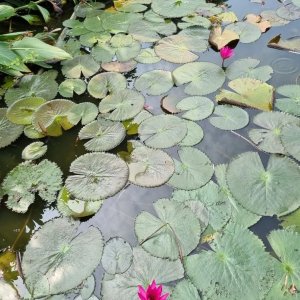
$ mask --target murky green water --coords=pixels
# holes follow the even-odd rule
[[[155,214],[152,203],[158,199],[170,197],[173,189],[168,184],[151,190],[131,185],[113,197],[104,201],[103,206],[97,214],[84,220],[80,226],[81,230],[91,225],[98,227],[102,232],[106,241],[112,236],[120,236],[135,246],[137,242],[134,232],[134,219],[141,211],[145,210]],[[236,49],[234,60],[249,57],[260,60],[262,65],[270,65],[274,70],[274,74],[268,83],[275,87],[286,84],[293,84],[300,71],[300,55],[273,49],[267,47],[267,42],[278,34],[282,34],[283,39],[300,34],[300,22],[299,20],[280,27],[273,27],[266,33],[262,34],[259,40],[251,44],[243,44],[239,43]],[[41,200],[34,203],[26,214],[17,214],[6,208],[3,200],[0,210],[0,249],[11,247],[19,235],[21,235],[13,249],[23,251],[32,233],[47,220],[59,216],[54,203],[50,206]],[[228,162],[237,155],[247,151],[257,151],[250,144],[230,132],[218,130],[210,124],[207,119],[197,123],[202,127],[205,134],[203,141],[195,147],[206,153],[215,165]],[[65,179],[68,174],[70,165],[73,160],[86,152],[81,141],[76,144],[76,139],[81,126],[79,125],[59,136],[47,139],[48,151],[45,158],[57,163],[64,173]],[[21,153],[25,146],[32,142],[23,135],[16,142],[0,151],[0,183],[7,173],[22,161]],[[274,0],[267,0],[264,6],[244,0],[231,0],[224,2],[231,6],[231,10],[235,12],[240,20],[248,13],[258,14],[264,10],[273,10],[283,5]],[[131,89],[134,77],[153,69],[162,69],[172,71],[179,65],[169,63],[164,60],[154,65],[144,65],[138,64],[137,69],[129,73],[128,82]],[[280,223],[274,218],[264,217],[260,222],[251,228],[263,241],[267,245],[266,235]],[[200,55],[200,60],[212,62],[221,65],[220,54],[210,49],[205,53]],[[146,104],[152,106],[154,114],[161,114],[160,101],[163,96],[151,97],[145,94]],[[81,96],[75,96],[72,100],[77,103],[88,101],[96,104],[100,102],[86,93]],[[95,272],[97,280],[95,295],[99,296],[102,273],[101,266]],[[185,96],[181,87],[174,87],[168,94],[173,93]],[[120,146],[113,150],[113,154],[126,149],[126,140]],[[177,158],[177,147],[165,150],[172,156]],[[247,132],[252,125],[238,131],[241,135],[248,137]],[[15,283],[19,289],[22,296],[23,291],[22,284],[20,277]],[[51,27],[60,26],[61,20],[57,19],[52,22]],[[264,164],[268,161],[268,154],[260,153]],[[62,18],[68,18],[72,11],[68,8]],[[257,112],[253,110],[247,110],[252,118]],[[207,96],[213,100],[216,93]],[[0,107],[5,105],[0,100]],[[233,61],[232,58],[226,65]],[[148,47],[149,43],[143,46]]]

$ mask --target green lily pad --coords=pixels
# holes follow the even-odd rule
[[[187,111],[182,116],[182,118],[193,121],[198,121],[202,120],[206,118],[212,114],[214,109],[214,105],[212,101],[208,98],[204,97],[195,96],[191,97],[188,97],[181,100],[175,107],[183,111]]]
[[[22,125],[16,124],[11,122],[7,117],[7,113],[8,109],[6,108],[0,108],[0,149],[9,145],[13,142],[22,134],[24,126]]]
[[[67,32],[68,35],[71,36],[79,36],[86,33],[90,32],[90,30],[86,28],[85,29],[84,23],[78,20],[70,19],[63,21],[63,25],[68,28],[70,28]]]
[[[23,256],[22,267],[26,282],[26,286],[33,297],[39,298],[53,294],[57,294],[68,291],[76,287],[89,277],[100,262],[103,250],[103,238],[101,232],[96,228],[91,226],[76,236],[76,234],[80,221],[73,220],[69,218],[57,218],[44,224],[42,228],[35,232],[27,246]],[[86,255],[80,259],[76,259],[77,253],[85,253]],[[39,256],[39,260],[35,259]]]
[[[79,79],[67,79],[60,84],[59,89],[59,93],[64,97],[69,98],[73,97],[73,92],[74,92],[78,95],[80,95],[84,93],[86,89],[86,84],[83,80]]]
[[[132,263],[133,259],[133,252],[132,248],[128,242],[123,239],[119,237],[114,237],[107,241],[105,245],[101,262],[104,270],[109,274],[115,275],[116,274],[121,274],[127,271],[130,267]]]
[[[201,26],[207,28],[208,28],[211,26],[211,22],[206,18],[201,16],[198,16],[197,14],[193,14],[182,18],[182,20],[183,22],[178,23],[178,27],[181,29],[185,29],[191,26]]]
[[[55,201],[57,191],[61,188],[62,180],[62,173],[59,167],[54,163],[44,159],[43,161],[35,165],[30,162],[21,163],[10,172],[2,183],[3,192],[8,195],[8,200],[5,204],[11,209],[20,213],[25,213],[28,209],[29,205],[33,203],[35,199],[35,192],[45,201],[50,203]]]
[[[107,94],[107,93],[111,93],[113,94],[125,89],[126,89],[127,83],[126,79],[123,75],[113,72],[105,72],[107,73],[102,73],[95,76],[91,79],[88,85],[88,93],[95,98],[100,99],[104,98]]]
[[[99,300],[98,298],[93,295],[92,295],[95,289],[95,279],[94,275],[90,275],[86,280],[84,280],[80,286],[79,291],[79,295],[78,295],[73,299],[76,300]]]
[[[228,83],[229,87],[236,92],[236,93],[223,89],[221,91],[215,98],[218,103],[222,103],[240,106],[243,107],[254,108],[266,111],[271,111],[273,108],[274,94],[275,88],[272,86],[262,82],[260,80],[249,78],[238,78]]]
[[[167,148],[172,147],[176,145],[183,140],[187,133],[187,128],[184,122],[179,118],[175,116],[169,115],[158,115],[147,119],[143,121],[140,125],[138,130],[140,138],[145,144],[147,146],[155,148]]]
[[[126,300],[139,300],[138,294],[138,286],[140,285],[145,289],[155,280],[158,285],[170,282],[183,278],[184,274],[184,270],[179,259],[174,261],[154,257],[140,247],[136,248],[133,248],[133,262],[130,268],[124,274],[118,274],[113,277],[108,278],[107,273],[102,281],[101,295],[103,300],[108,300],[112,299],[113,295],[118,295],[119,299]],[[163,285],[162,294],[171,291],[170,287],[164,286]]]
[[[300,86],[296,85],[283,85],[285,86],[281,86],[276,89],[277,93],[286,97],[288,98],[282,98],[276,99],[276,101],[275,106],[280,110],[284,112],[298,116],[300,116]]]
[[[126,62],[121,62],[115,61],[101,64],[101,68],[109,72],[125,73],[129,72],[133,70],[137,67],[137,62],[134,60],[130,60]]]
[[[174,260],[178,258],[180,254],[179,249],[179,245],[183,256],[185,256],[195,249],[199,242],[201,229],[199,221],[190,208],[179,202],[167,199],[160,199],[153,204],[158,217],[156,217],[147,212],[143,212],[136,217],[135,224],[135,233],[140,243],[143,242],[142,247],[152,255],[162,258],[168,258]],[[151,238],[147,239],[152,233],[156,233]],[[159,231],[155,231],[162,227]]]
[[[184,90],[185,93],[189,95],[195,95],[200,96],[209,94],[215,91],[222,86],[225,80],[225,72],[218,66],[214,64],[207,62],[192,62],[179,67],[173,71],[173,75],[176,86],[180,86],[188,83]]]
[[[96,15],[98,16],[89,17],[85,18],[84,23],[84,27],[90,31],[99,33],[100,32],[104,32],[105,30],[102,26],[102,19],[101,15]]]
[[[130,155],[128,164],[129,170],[129,181],[134,184],[144,187],[156,187],[164,184],[170,179],[174,172],[174,163],[171,157],[167,153],[163,151],[158,149],[154,149],[147,147],[141,146],[133,150]]]
[[[92,50],[92,55],[96,61],[103,63],[104,62],[111,62],[113,59],[116,53],[116,48],[112,47],[111,44],[107,43],[99,43],[93,47]]]
[[[147,72],[138,77],[135,82],[135,87],[138,91],[142,91],[148,89],[147,94],[152,96],[159,95],[163,94],[171,90],[171,89],[174,85],[172,74],[171,72],[162,70],[154,70]]]
[[[82,75],[87,78],[92,76],[97,73],[100,67],[100,65],[95,61],[91,55],[80,55],[73,58],[73,59],[62,62],[63,67],[62,68],[62,74],[68,78],[80,78],[81,76]]]
[[[165,19],[160,15],[156,13],[151,9],[149,10],[144,13],[144,18],[142,19],[144,19],[151,22],[160,23],[165,22]]]
[[[294,231],[300,233],[300,210],[299,208],[290,214],[278,218],[279,221],[283,221],[284,222],[280,223],[280,226],[289,231]]]
[[[48,101],[40,106],[34,113],[32,119],[32,124],[36,131],[42,132],[44,127],[47,131],[47,134],[51,136],[59,136],[63,134],[62,129],[67,130],[75,126],[69,122],[67,117],[69,112],[75,105],[75,103],[68,100],[58,99],[56,100]]]
[[[68,121],[72,124],[77,125],[80,121],[81,119],[81,125],[85,125],[93,121],[97,116],[99,112],[97,107],[95,104],[88,102],[85,102],[77,104],[70,109],[67,116]]]
[[[105,4],[100,2],[82,2],[75,6],[74,11],[77,17],[83,18],[88,17],[90,17],[101,14],[102,13],[102,9],[105,8]]]
[[[189,280],[185,279],[181,281],[175,286],[175,287],[171,295],[170,300],[179,300],[183,299],[196,300],[200,300],[200,297],[198,292],[196,288]]]
[[[300,1],[298,0],[293,0],[291,1],[295,6],[300,7]]]
[[[26,75],[21,78],[17,81],[17,87],[13,87],[8,89],[5,95],[5,101],[7,106],[11,106],[13,103],[22,98],[33,97],[38,97],[42,98],[46,100],[51,100],[56,96],[58,89],[58,85],[55,80],[57,76],[57,71],[51,70],[39,75]]]
[[[210,35],[210,30],[202,26],[193,25],[195,26],[191,26],[184,29],[179,32],[178,35],[183,35],[196,36],[204,40],[208,40]]]
[[[224,12],[217,15],[216,18],[221,21],[221,25],[225,26],[226,25],[233,23],[238,22],[238,18],[236,14],[234,12],[230,11],[228,12]]]
[[[142,110],[145,103],[145,99],[143,95],[139,92],[132,90],[126,89],[110,95],[109,95],[103,99],[100,103],[99,107],[100,113],[103,113],[105,118],[114,121],[121,121],[128,120],[134,117]]]
[[[39,158],[43,156],[47,151],[47,145],[43,145],[45,144],[42,142],[35,142],[33,143],[32,143],[26,147],[24,149],[22,152],[22,158],[26,160],[34,160]]]
[[[186,126],[188,131],[186,136],[185,137],[178,145],[182,147],[185,146],[194,146],[201,142],[204,136],[204,133],[201,127],[196,123],[192,121],[184,120],[183,120]]]
[[[282,18],[290,21],[299,19],[300,17],[300,7],[296,6],[292,3],[289,3],[277,9],[276,12],[277,15]]]
[[[175,188],[179,189],[190,190],[197,189],[206,184],[211,178],[213,174],[213,165],[209,158],[201,151],[195,148],[189,147],[184,147],[177,151],[181,162],[175,159],[174,158],[175,166],[175,172],[171,178],[168,183]]]
[[[114,0],[114,5],[117,11],[119,11],[129,13],[133,13],[142,12],[146,10],[147,10],[147,6],[143,5],[146,4],[151,4],[151,0],[116,0],[115,2]]]
[[[87,143],[83,144],[88,151],[107,151],[112,149],[119,145],[122,142],[126,135],[126,131],[122,123],[118,122],[110,126],[106,126],[102,125],[99,121],[95,120],[82,128],[79,133],[79,139],[82,140],[87,139],[91,139]]]
[[[261,22],[269,21],[272,27],[282,26],[286,25],[291,22],[288,20],[286,20],[280,17],[276,14],[276,11],[272,10],[268,10],[261,12],[260,16],[262,17]]]
[[[219,14],[222,12],[222,8],[221,7],[217,7],[216,4],[212,3],[206,3],[204,2],[199,5],[196,10],[197,14],[204,17],[211,17],[215,15]]]
[[[230,24],[226,26],[226,30],[230,30],[237,33],[239,35],[241,44],[242,43],[251,43],[259,39],[261,35],[261,29],[257,26],[248,22],[235,22],[237,23]]]
[[[3,280],[5,279],[0,279],[0,298],[3,299],[15,300],[19,300],[20,298],[16,290],[8,283]],[[1,5],[0,7],[1,9]]]
[[[270,73],[271,74],[273,73],[273,69],[269,66],[264,66],[256,68],[260,61],[252,58],[246,58],[238,60],[237,60],[230,64],[226,69],[226,75],[230,80],[234,80],[238,78],[252,78],[260,80],[264,82],[268,81],[271,77]]]
[[[198,59],[200,57],[193,52],[205,52],[208,46],[208,42],[196,36],[184,35],[174,35],[169,37],[164,38],[159,41],[154,48],[157,55],[161,58],[167,61],[174,63],[185,63],[192,62]]]
[[[297,209],[300,205],[300,201],[298,196],[300,191],[300,187],[297,183],[300,178],[300,172],[299,168],[291,159],[277,155],[271,155],[266,170],[264,167],[258,154],[253,152],[247,152],[240,155],[229,164],[227,171],[227,180],[230,191],[235,199],[248,210],[259,215],[273,216],[275,214],[279,216],[287,214]],[[241,174],[241,170],[246,170]]]
[[[300,159],[300,145],[299,141],[300,131],[300,127],[299,121],[296,123],[292,122],[282,127],[281,132],[280,139],[285,150],[289,153],[295,158],[299,161]]]
[[[247,229],[236,225],[230,224],[225,228],[224,232],[215,239],[210,245],[213,251],[202,251],[198,254],[186,257],[184,263],[185,269],[191,281],[202,293],[206,299],[224,299],[237,300],[242,298],[247,300],[256,299],[264,299],[269,290],[272,283],[272,279],[270,273],[272,266],[268,253],[265,252],[263,243],[260,239]],[[200,271],[205,269],[205,272]]]
[[[25,136],[31,139],[37,139],[42,138],[46,136],[47,135],[42,132],[35,130],[33,126],[32,125],[31,123],[30,125],[26,125],[24,129],[24,132]]]
[[[81,156],[71,163],[70,172],[77,174],[68,176],[65,184],[68,191],[73,194],[77,198],[86,201],[93,201],[102,200],[106,198],[111,197],[120,191],[125,185],[128,179],[129,173],[127,165],[123,160],[112,154],[106,153],[90,153]]]
[[[229,105],[221,105],[216,106],[213,114],[218,116],[211,116],[209,119],[210,123],[215,127],[224,130],[237,130],[243,128],[247,126],[249,122],[249,116],[247,112],[241,108]]]
[[[290,115],[280,112],[274,112],[264,112],[256,115],[253,119],[253,123],[263,128],[258,129],[250,129],[248,133],[252,141],[256,144],[264,151],[270,153],[279,153],[287,155],[288,153],[285,148],[282,144],[280,139],[282,127],[287,124],[294,124],[300,126],[300,120],[294,116]]]
[[[107,32],[90,32],[80,36],[80,43],[85,46],[88,47],[92,47],[97,43],[99,44],[109,42],[111,38],[111,35]]]
[[[63,41],[61,43],[57,43],[57,46],[65,51],[74,57],[80,55],[81,55],[81,50],[80,52],[81,44],[76,38],[69,38],[67,42]]]

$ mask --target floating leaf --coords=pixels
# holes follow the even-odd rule
[[[130,267],[132,263],[133,259],[133,252],[132,248],[128,242],[123,239],[119,237],[114,237],[107,241],[105,245],[101,262],[104,270],[109,274],[115,275],[116,274],[121,274],[127,271]]]
[[[79,36],[87,33],[91,31],[85,27],[83,22],[79,21],[80,20],[68,19],[70,20],[65,20],[63,23],[64,26],[71,29],[68,30],[67,33],[70,36]]]
[[[154,50],[155,49],[148,48],[144,48],[146,49],[142,49],[138,56],[137,55],[134,59],[139,63],[148,64],[153,64],[158,62],[162,59],[161,58],[157,56]]]
[[[161,99],[161,107],[163,111],[169,113],[173,114],[177,114],[181,112],[181,110],[176,108],[177,103],[183,98],[175,94],[171,94],[166,96]]]
[[[4,299],[15,300],[19,300],[20,298],[17,292],[10,284],[5,282],[4,279],[0,279],[0,298],[4,300]],[[0,15],[1,17],[1,13],[0,11]],[[1,10],[1,5],[0,8]]]
[[[282,144],[280,140],[280,136],[281,132],[283,126],[287,124],[294,124],[300,125],[300,120],[293,116],[280,112],[264,112],[256,115],[253,119],[253,123],[263,128],[258,129],[250,129],[248,133],[252,141],[256,144],[264,151],[271,153],[275,153],[288,154],[286,150]]]
[[[47,151],[47,145],[43,145],[45,144],[42,142],[35,142],[30,144],[27,147],[26,146],[22,152],[22,158],[26,160],[35,160],[43,156]]]
[[[233,23],[238,22],[238,18],[234,12],[230,11],[228,12],[224,12],[215,16],[218,20],[220,20],[222,25],[227,25]]]
[[[118,11],[130,13],[134,13],[141,12],[147,10],[147,6],[143,5],[146,4],[151,4],[151,0],[117,0],[113,2],[117,11]]]
[[[68,98],[73,97],[73,92],[74,92],[78,95],[80,95],[84,93],[86,89],[86,85],[84,81],[80,79],[67,79],[60,84],[59,89],[59,93],[64,97]]]
[[[97,107],[95,104],[88,102],[85,102],[77,104],[70,109],[68,113],[67,118],[70,123],[74,125],[77,125],[80,121],[81,119],[81,125],[85,125],[93,121],[97,116],[99,112]]]
[[[135,116],[142,110],[145,103],[145,99],[143,95],[139,92],[132,90],[126,89],[110,95],[109,95],[103,99],[100,103],[99,108],[100,112],[103,113],[105,118],[114,121],[122,121],[131,119]]]
[[[128,30],[135,40],[142,42],[149,42],[149,43],[158,41],[161,39],[160,35],[167,36],[171,35],[175,33],[176,33],[177,29],[176,25],[172,22],[167,23],[163,22],[157,23],[159,22],[151,22],[143,20],[138,20],[130,25]]]
[[[162,258],[168,258],[174,260],[181,256],[185,256],[195,249],[199,242],[200,238],[200,230],[201,230],[199,221],[190,208],[179,202],[167,199],[160,199],[153,204],[158,218],[147,212],[143,212],[136,217],[135,224],[135,233],[143,248],[152,255]]]
[[[78,175],[70,175],[66,181],[66,189],[70,192],[77,198],[86,201],[96,201],[111,197],[120,191],[125,185],[128,179],[128,168],[126,164],[123,160],[112,154],[106,153],[90,153],[81,156],[71,163],[70,171]]]
[[[80,43],[85,46],[88,47],[93,47],[96,43],[100,44],[101,43],[105,43],[110,41],[111,37],[111,35],[107,32],[90,32],[80,36]]]
[[[138,77],[135,82],[135,87],[138,91],[142,91],[148,89],[147,95],[156,96],[154,95],[159,95],[163,94],[167,92],[172,88],[174,84],[173,82],[172,73],[168,71],[160,70],[154,70],[147,72]]]
[[[199,16],[197,14],[193,14],[182,18],[182,21],[184,22],[178,23],[178,27],[181,29],[183,29],[187,28],[191,26],[201,26],[207,28],[211,27],[211,23],[207,18]]]
[[[25,126],[24,131],[25,136],[31,139],[37,139],[42,138],[46,136],[46,134],[41,131],[41,132],[34,129],[34,128],[31,123],[31,125],[29,125]]]
[[[293,0],[291,1],[295,6],[300,7],[300,1],[298,0]]]
[[[41,105],[46,102],[46,100],[42,98],[34,97],[30,97],[28,98],[24,98],[15,102],[8,108],[7,113],[7,118],[12,122],[16,124],[31,124],[31,122],[33,114],[37,108]]]
[[[23,125],[19,125],[11,122],[7,117],[7,113],[8,109],[6,108],[0,108],[0,148],[6,147],[7,146],[13,142],[22,134],[23,130]]]
[[[210,245],[213,251],[202,251],[198,254],[186,257],[184,263],[185,269],[191,281],[202,293],[208,299],[224,299],[237,300],[242,298],[247,300],[254,299],[263,299],[269,290],[272,283],[272,279],[270,273],[272,266],[269,256],[264,250],[264,246],[261,240],[247,229],[236,225],[230,224],[225,228],[224,232],[215,239]],[[205,269],[205,273],[200,271]]]
[[[75,198],[67,191],[65,187],[63,187],[60,192],[57,199],[57,208],[62,216],[66,217],[70,217],[77,218],[89,216],[95,214],[101,207],[103,203],[103,200],[95,201],[83,201]]]
[[[138,132],[139,132],[140,138],[145,144],[147,146],[155,148],[167,148],[172,147],[176,145],[183,140],[187,133],[187,128],[184,122],[179,118],[175,116],[169,115],[158,115],[147,119],[140,124]]]
[[[161,58],[167,61],[175,63],[185,63],[192,62],[198,59],[200,57],[193,52],[204,52],[207,50],[208,42],[199,38],[194,36],[184,35],[174,35],[169,37],[164,38],[159,41],[154,48],[157,55]]]
[[[76,287],[89,277],[100,262],[103,250],[103,238],[101,232],[96,228],[91,226],[75,237],[80,222],[67,218],[58,218],[45,223],[42,228],[35,232],[27,246],[23,256],[22,267],[26,282],[26,286],[33,297],[38,298],[49,295],[65,292]],[[77,259],[78,253],[85,253],[85,256]],[[38,261],[35,257],[39,257]]]
[[[288,38],[285,40],[279,40],[281,39],[281,35],[280,34],[278,35],[269,41],[268,46],[268,47],[273,48],[280,50],[283,50],[292,52],[296,53],[300,53],[300,40],[299,36],[292,37]]]
[[[252,78],[260,80],[264,82],[268,81],[271,77],[270,73],[271,74],[273,73],[273,69],[269,66],[264,66],[256,68],[260,62],[261,61],[251,58],[246,58],[238,60],[237,60],[230,64],[226,69],[226,75],[230,80],[234,80],[238,78]]]
[[[200,297],[198,292],[196,288],[189,280],[185,279],[184,279],[177,284],[172,293],[170,300],[180,300],[184,299],[195,300],[200,300]]]
[[[136,68],[137,64],[138,63],[134,60],[130,60],[126,62],[121,62],[113,61],[115,62],[102,63],[101,65],[102,69],[107,70],[105,71],[111,72],[126,73],[131,71]]]
[[[271,155],[266,170],[264,167],[258,154],[253,152],[247,152],[240,155],[229,164],[227,171],[227,180],[230,191],[235,199],[247,209],[256,214],[271,216],[275,214],[281,216],[289,213],[295,210],[299,207],[300,203],[299,196],[300,188],[297,183],[300,178],[300,172],[299,168],[291,159],[277,155]],[[246,171],[241,173],[241,169]]]
[[[2,186],[4,193],[8,195],[8,201],[5,203],[8,207],[17,212],[24,213],[28,210],[29,205],[33,203],[35,199],[35,192],[44,200],[48,202],[52,202],[55,200],[57,191],[61,188],[62,180],[62,172],[56,164],[47,160],[45,160],[35,165],[28,162],[20,164],[9,173],[3,182]]]
[[[250,23],[246,22],[236,22],[238,23],[230,24],[227,27],[226,25],[226,30],[230,30],[235,32],[239,35],[241,44],[242,43],[251,43],[259,39],[261,35],[261,31],[259,27]]]
[[[105,4],[100,2],[90,2],[84,3],[86,2],[80,2],[79,4],[75,6],[74,11],[77,17],[83,18],[88,17],[90,17],[101,14],[103,12],[101,11],[104,7],[105,9]]]
[[[197,36],[197,38],[202,38],[200,39],[208,40],[210,33],[210,32],[207,28],[200,26],[194,25],[196,26],[191,26],[185,29],[184,29],[178,33],[178,35],[182,35]]]
[[[69,122],[67,117],[69,112],[75,105],[75,103],[68,100],[58,99],[56,100],[48,101],[40,106],[34,113],[32,119],[32,124],[35,129],[40,132],[44,131],[41,127],[46,128],[48,135],[53,136],[59,136],[63,134],[62,129],[67,130],[75,126]]]
[[[299,144],[300,128],[299,120],[297,117],[297,122],[292,122],[285,126],[281,127],[281,132],[280,139],[285,150],[286,151],[299,161],[300,159],[300,142]]]
[[[102,73],[95,76],[91,79],[88,85],[88,93],[95,98],[101,99],[105,97],[107,93],[111,93],[113,94],[125,89],[126,89],[127,83],[126,79],[123,75],[113,72],[109,72],[105,73]]]
[[[170,179],[174,172],[174,163],[171,157],[164,151],[147,147],[142,146],[135,149],[131,152],[128,164],[129,168],[129,181],[139,186],[148,187],[156,187],[164,184]]]
[[[67,42],[62,41],[60,44],[58,41],[57,46],[59,47],[65,51],[70,54],[74,57],[74,56],[81,55],[81,50],[80,52],[81,44],[76,38],[69,38]]]
[[[261,16],[257,16],[253,14],[247,14],[245,17],[246,21],[259,27],[262,33],[263,32],[267,32],[265,31],[271,27],[271,23],[267,20],[266,21],[262,21],[262,17]]]
[[[111,44],[107,43],[99,43],[93,47],[92,50],[92,56],[99,62],[111,62],[113,59],[116,53],[116,48],[112,47]]]
[[[259,80],[250,78],[238,78],[228,83],[229,87],[237,93],[235,93],[221,88],[221,93],[215,97],[216,101],[219,103],[223,103],[241,106],[243,107],[254,108],[266,111],[270,111],[273,109],[274,93],[275,89],[270,85],[266,84]]]
[[[299,19],[300,17],[300,7],[293,5],[295,4],[289,3],[283,6],[282,6],[276,10],[276,14],[280,17],[282,18],[290,21]]]
[[[300,209],[298,208],[297,210],[292,213],[281,217],[277,219],[284,222],[280,223],[280,226],[286,229],[286,230],[293,231],[300,233]]]
[[[174,158],[175,166],[175,172],[171,178],[168,183],[175,188],[187,190],[191,190],[199,188],[207,183],[211,178],[214,172],[212,163],[208,157],[201,151],[197,149],[190,147],[184,147],[177,151],[181,162],[175,159]]]
[[[182,116],[182,118],[189,120],[195,121],[199,121],[204,119],[211,115],[214,109],[214,105],[212,101],[208,98],[204,97],[194,96],[192,97],[188,97],[181,100],[176,106],[179,109],[183,111],[184,111],[188,110]]]
[[[276,91],[281,95],[282,95],[288,98],[284,98],[276,99],[276,103],[275,106],[280,110],[284,112],[298,116],[300,116],[300,86],[296,85],[283,85],[285,86],[278,87]]]
[[[214,114],[218,116],[211,116],[209,119],[210,123],[217,128],[224,130],[237,130],[243,128],[247,126],[249,122],[249,117],[248,113],[244,110],[238,107],[229,105],[223,105],[219,106],[215,106]]]
[[[38,97],[42,98],[46,100],[51,100],[56,96],[58,89],[58,85],[55,80],[58,73],[54,70],[50,70],[40,75],[26,75],[21,78],[17,81],[17,86],[14,88],[9,88],[5,95],[5,101],[8,106],[10,106],[16,101],[22,98],[33,97]]]
[[[215,91],[222,86],[225,80],[225,74],[223,70],[218,66],[214,64],[207,62],[192,62],[179,67],[173,71],[173,75],[176,86],[180,86],[184,84],[189,83],[185,88],[184,92],[189,95],[195,95],[200,96],[209,94]]]
[[[291,22],[280,17],[276,14],[276,11],[272,10],[268,10],[266,11],[261,12],[260,16],[262,17],[261,22],[268,21],[269,21],[272,27],[281,26],[283,26]]]
[[[70,60],[63,62],[62,63],[63,67],[62,68],[62,74],[68,78],[80,78],[81,74],[85,77],[87,78],[92,76],[97,73],[100,67],[98,63],[93,59],[91,55],[79,55]]]
[[[183,140],[179,143],[179,146],[183,147],[184,146],[194,146],[201,142],[202,138],[203,140],[204,134],[202,128],[196,123],[191,121],[185,120],[183,120],[188,130],[187,134]]]
[[[196,12],[200,15],[204,17],[211,17],[222,12],[222,8],[221,7],[217,7],[214,3],[207,3],[203,2],[197,7]]]
[[[94,275],[90,275],[86,280],[84,280],[80,286],[79,291],[80,294],[73,299],[76,300],[98,300],[98,298],[93,295],[92,295],[94,291],[95,287],[95,279]]]
[[[125,129],[121,122],[117,122],[110,126],[104,126],[97,120],[90,123],[82,128],[79,133],[79,140],[88,139],[92,139],[84,144],[85,148],[89,151],[107,151],[112,149],[119,145],[122,142],[126,135]]]
[[[102,19],[101,15],[98,15],[96,16],[85,18],[84,23],[84,27],[90,31],[93,32],[104,32],[105,30],[102,26]]]
[[[133,262],[128,271],[120,275],[116,275],[112,278],[107,278],[106,274],[102,282],[101,294],[103,300],[114,300],[118,299],[127,300],[138,300],[139,298],[137,294],[139,285],[146,289],[154,279],[158,285],[174,281],[183,278],[184,272],[182,265],[179,259],[174,261],[153,257],[140,247],[138,248],[133,248]],[[163,286],[162,294],[170,291],[170,287]]]
[[[235,40],[239,40],[239,35],[235,32],[231,30],[227,30],[225,29],[222,33],[222,29],[220,26],[216,26],[212,28],[211,31],[209,38],[209,42],[219,50],[227,45],[231,42]]]
[[[160,23],[165,22],[165,20],[161,15],[157,14],[151,9],[149,10],[144,13],[144,17],[143,19],[147,20],[147,21]]]

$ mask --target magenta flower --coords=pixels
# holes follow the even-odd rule
[[[227,46],[222,48],[221,47],[220,54],[223,60],[222,65],[223,68],[224,64],[225,59],[227,59],[232,57],[236,54],[233,53],[234,49],[232,49]]]
[[[138,295],[141,300],[166,300],[169,295],[168,293],[164,295],[160,295],[162,294],[162,286],[156,287],[156,283],[154,279],[152,283],[152,284],[148,286],[147,291],[141,286],[138,286],[139,290],[139,291]]]

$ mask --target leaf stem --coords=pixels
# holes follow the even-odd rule
[[[15,8],[15,11],[21,10],[29,8],[30,4],[22,6],[21,6],[17,8]],[[39,0],[35,2],[33,3],[35,4],[39,4],[47,1],[49,0]]]
[[[146,242],[148,240],[155,234],[160,230],[167,225],[169,224],[167,223],[164,224],[149,236],[145,239],[140,242],[139,245],[140,246]]]
[[[258,150],[262,152],[267,153],[264,151],[249,140],[243,136],[234,131],[231,130],[232,133],[238,136],[246,141]]]
[[[296,85],[298,85],[298,81],[300,77],[300,75],[298,75],[296,79]]]

